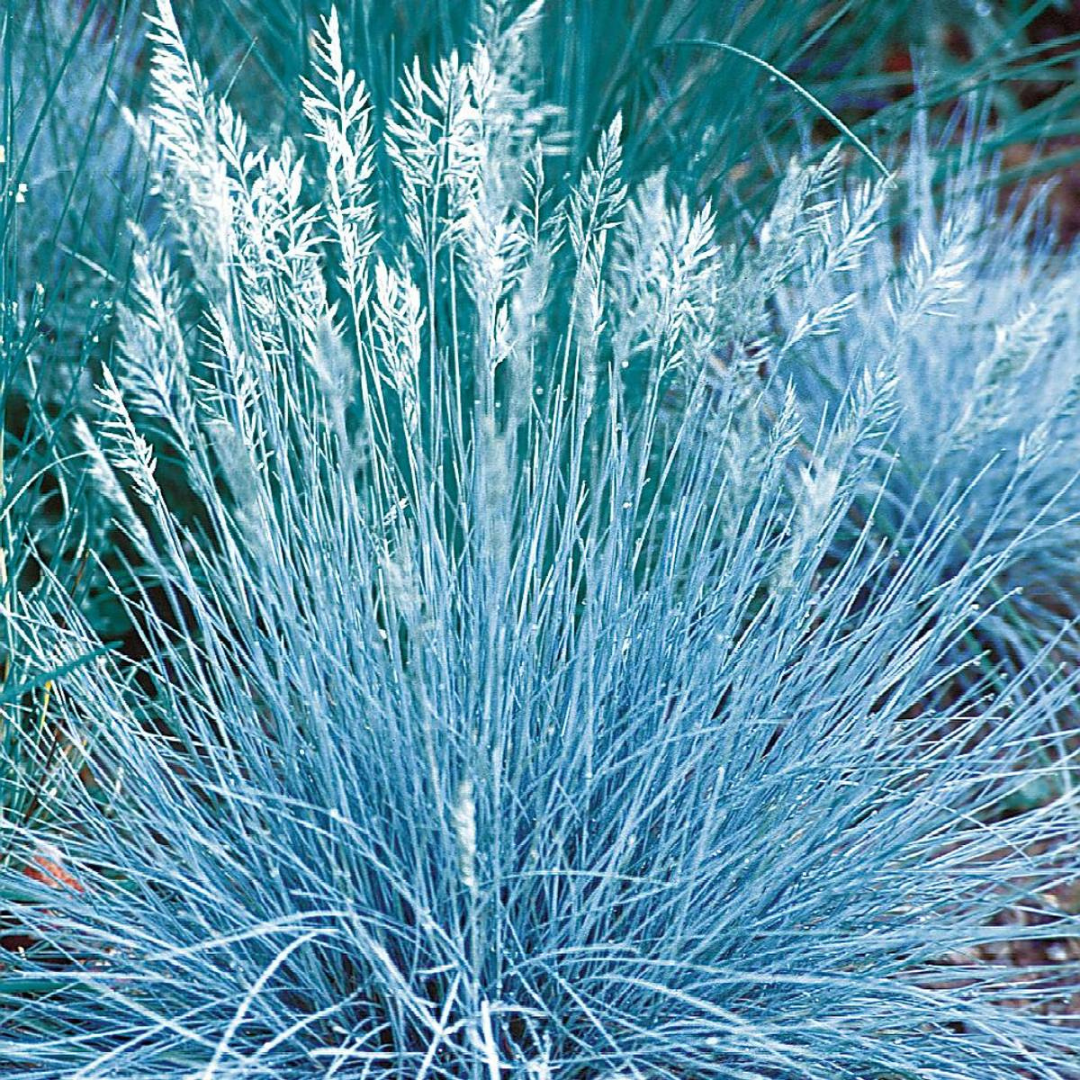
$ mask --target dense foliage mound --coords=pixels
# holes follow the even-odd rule
[[[1077,918],[1053,906],[1054,891],[1077,878],[1075,800],[1065,793],[1019,809],[1013,796],[1062,762],[1074,677],[1056,666],[1063,637],[1048,625],[1022,654],[973,656],[969,641],[996,618],[1011,570],[1046,545],[1047,514],[1031,513],[1055,432],[1014,440],[992,464],[1000,496],[987,505],[984,469],[943,484],[911,484],[906,468],[914,374],[966,286],[957,230],[922,228],[899,258],[887,228],[895,181],[846,182],[840,152],[788,173],[764,226],[742,245],[720,236],[712,208],[678,197],[662,174],[629,189],[621,176],[621,120],[612,121],[580,176],[560,172],[559,115],[536,94],[535,5],[513,19],[492,8],[469,54],[406,67],[397,106],[379,117],[343,60],[336,15],[325,21],[302,94],[309,144],[260,147],[190,59],[167,0],[154,26],[153,112],[138,123],[165,229],[135,233],[132,288],[115,314],[120,346],[101,374],[96,415],[74,425],[81,451],[63,464],[69,485],[88,474],[116,518],[114,592],[143,648],[111,649],[63,579],[43,566],[33,587],[4,594],[8,638],[22,682],[2,699],[16,731],[65,733],[32,827],[6,823],[0,883],[19,942],[0,963],[0,1062],[15,1076],[58,1078],[475,1077],[1063,1080],[1074,1072],[1080,1032],[1048,1014],[1078,966],[996,967],[978,957],[982,945],[1075,934]],[[972,405],[944,433],[994,430],[980,388],[1026,372],[1067,319],[1062,283],[1043,320],[1002,302],[1002,354],[974,361]],[[786,380],[797,357],[838,373],[828,399]],[[997,241],[968,228],[968,246]]]

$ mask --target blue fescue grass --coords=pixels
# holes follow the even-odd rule
[[[29,0],[24,5],[9,1],[0,8],[0,38],[4,52],[5,113],[2,128],[7,161],[1,175],[14,197],[0,211],[0,229],[8,235],[18,226],[23,252],[23,287],[31,287],[34,281],[49,282],[49,303],[55,307],[61,295],[89,287],[79,277],[87,277],[98,292],[119,272],[118,225],[138,211],[138,166],[130,133],[120,117],[120,108],[139,87],[135,73],[141,37],[139,12],[134,5],[96,0]],[[60,324],[62,316],[50,311],[49,320]]]
[[[1019,555],[1004,567],[987,598],[997,606],[976,634],[978,647],[989,649],[997,663],[1026,663],[1076,618],[1078,611],[1073,561],[1080,510],[1077,477],[1078,326],[1074,301],[1078,280],[1076,249],[1061,247],[1045,205],[1045,191],[1022,189],[1006,206],[994,182],[994,167],[979,166],[975,149],[985,132],[974,110],[956,117],[962,156],[939,191],[933,183],[935,160],[924,124],[900,173],[902,195],[893,202],[892,228],[874,228],[873,196],[850,186],[832,193],[825,235],[847,216],[857,234],[859,217],[868,218],[857,254],[843,272],[827,273],[827,255],[807,260],[780,303],[779,345],[771,356],[783,376],[794,379],[811,438],[824,417],[842,407],[846,388],[876,351],[870,342],[884,340],[895,303],[898,257],[911,277],[931,275],[934,260],[953,269],[928,315],[912,324],[897,358],[898,417],[887,441],[888,496],[873,511],[882,530],[894,538],[914,529],[949,487],[972,486],[957,557],[995,522],[989,542],[1004,551],[1020,529],[1043,525]],[[819,327],[807,313],[831,308],[834,316]],[[1077,655],[1072,635],[1058,645],[1062,656]]]
[[[86,296],[70,246],[92,234],[102,219],[86,209],[85,172],[103,96],[80,92],[78,116],[57,105],[88,62],[99,74],[108,67],[108,50],[103,45],[94,59],[79,51],[95,6],[91,5],[82,24],[69,14],[64,35],[57,36],[56,6],[33,4],[33,14],[8,3],[0,11],[0,413],[3,429],[0,445],[0,821],[0,862],[19,873],[28,868],[13,844],[12,830],[33,827],[49,819],[59,788],[52,767],[75,750],[50,711],[53,671],[25,669],[13,626],[46,574],[52,587],[78,594],[79,571],[86,561],[77,520],[69,511],[78,498],[79,483],[69,486],[57,469],[73,405],[78,403],[79,384],[104,314],[96,299]],[[80,129],[80,139],[71,139],[71,126]]]
[[[529,18],[490,30],[466,56],[406,72],[399,109],[376,122],[340,55],[336,18],[322,28],[304,100],[311,145],[254,150],[238,115],[208,92],[165,1],[155,27],[155,156],[168,233],[138,240],[130,299],[119,315],[122,348],[102,376],[98,424],[78,426],[88,470],[113,507],[142,592],[120,596],[145,643],[145,661],[110,652],[62,584],[48,577],[7,621],[26,671],[58,673],[49,711],[87,756],[60,763],[51,825],[5,828],[17,860],[0,872],[27,948],[3,958],[0,1058],[12,1073],[36,1078],[653,1077],[1066,1080],[1080,1035],[1042,1015],[1077,967],[998,968],[977,960],[979,945],[1074,934],[1077,919],[1051,908],[1045,896],[1076,877],[1076,804],[1067,796],[1001,818],[994,811],[1041,772],[1038,731],[1066,705],[1070,682],[1039,666],[958,684],[943,658],[990,615],[974,606],[1039,527],[1022,524],[1001,544],[993,514],[973,533],[960,529],[978,486],[945,491],[901,545],[867,524],[838,559],[835,544],[898,425],[899,364],[955,277],[946,251],[907,268],[880,332],[864,334],[865,366],[808,450],[795,398],[760,386],[755,348],[819,228],[839,159],[791,174],[752,258],[718,241],[713,213],[672,198],[661,179],[629,192],[621,179],[621,124],[611,123],[580,177],[544,179],[553,162],[534,149],[549,123],[526,76]],[[171,508],[155,475],[164,460],[184,469],[200,514]],[[31,880],[17,870],[43,838],[58,846],[56,880]],[[392,215],[378,213],[372,127],[386,140]],[[845,275],[863,242],[856,229],[828,271]],[[845,312],[828,303],[807,315],[821,333]]]
[[[666,164],[684,188],[714,195],[736,186],[743,201],[765,209],[764,187],[798,142],[791,89],[738,55],[683,47],[692,39],[736,47],[778,67],[851,122],[867,142],[902,142],[918,110],[909,73],[884,70],[910,48],[920,58],[932,103],[950,102],[977,84],[986,87],[1002,123],[993,138],[1000,146],[1077,134],[1071,66],[1078,52],[1075,40],[1032,41],[1031,28],[1056,0],[1031,2],[954,0],[904,6],[882,0],[825,4],[812,0],[701,4],[688,0],[550,0],[542,5],[535,60],[543,99],[565,115],[559,141],[575,172],[592,151],[610,116],[621,109],[628,121],[624,147],[629,174],[640,178]],[[298,134],[303,114],[293,88],[310,61],[309,37],[329,8],[325,0],[186,0],[177,7],[191,28],[193,52],[206,60],[217,88],[230,87],[255,130]],[[400,66],[418,54],[427,62],[468,47],[472,30],[486,6],[511,18],[513,3],[487,5],[479,0],[396,0],[375,4],[352,0],[340,6],[343,55],[364,81],[380,113],[395,97]],[[1024,87],[1039,84],[1059,87],[1059,93],[1026,114],[1019,104]],[[963,60],[952,40],[961,27],[973,55]]]

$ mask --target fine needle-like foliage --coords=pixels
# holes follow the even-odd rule
[[[364,88],[344,66],[335,14],[316,37],[304,101],[310,145],[260,149],[189,58],[167,0],[155,22],[153,140],[167,233],[138,239],[130,299],[118,315],[121,349],[100,377],[98,421],[77,425],[84,463],[111,504],[137,589],[121,595],[146,657],[108,651],[64,588],[41,588],[5,616],[25,670],[57,673],[49,711],[90,755],[82,778],[60,769],[62,797],[47,828],[5,827],[16,856],[52,841],[51,876],[0,868],[26,946],[5,956],[0,974],[0,1063],[12,1076],[173,1080],[318,1077],[813,1080],[1067,1080],[1080,1034],[1046,1015],[1076,966],[1000,968],[978,960],[979,945],[1076,932],[1047,897],[1076,876],[1076,806],[1066,797],[995,820],[995,809],[1039,773],[1038,737],[1072,688],[1035,668],[955,685],[942,659],[988,614],[973,605],[1030,538],[1026,525],[996,545],[996,521],[958,542],[971,491],[945,491],[902,547],[867,522],[840,557],[836,546],[896,424],[897,362],[929,317],[952,266],[937,250],[901,269],[894,302],[864,341],[865,365],[809,447],[792,394],[763,389],[755,349],[816,228],[839,158],[790,176],[759,246],[732,249],[719,241],[710,207],[691,208],[655,181],[628,192],[621,177],[621,122],[612,121],[580,177],[551,179],[526,57],[536,7],[488,25],[469,54],[407,67],[394,113],[373,117]],[[867,224],[844,216],[822,275],[847,274]],[[200,508],[191,514],[167,503],[157,473],[181,469]],[[823,334],[850,308],[829,301],[806,317]],[[394,171],[375,174],[376,138]]]
[[[931,292],[895,350],[898,414],[878,476],[889,470],[888,496],[873,508],[880,529],[892,537],[916,533],[937,501],[951,486],[972,486],[954,558],[958,560],[983,535],[1000,551],[1024,528],[1034,532],[982,600],[995,606],[974,637],[995,663],[1025,664],[1080,613],[1074,558],[1080,536],[1077,419],[1080,384],[1080,322],[1075,301],[1080,282],[1077,250],[1061,246],[1046,213],[1044,191],[1023,191],[1004,208],[992,172],[978,165],[975,150],[983,131],[974,112],[957,114],[950,135],[961,147],[960,163],[939,191],[933,185],[934,158],[921,125],[901,175],[905,196],[895,201],[896,228],[885,228],[882,202],[865,186],[842,185],[821,203],[823,225],[779,303],[780,343],[771,358],[784,377],[794,378],[810,435],[843,404],[845,389],[888,342],[898,294],[895,278],[899,259],[908,282],[924,282]],[[843,229],[858,237],[858,251],[846,251],[834,238]],[[1058,651],[1072,660],[1078,651],[1072,635]]]
[[[101,327],[103,308],[87,293],[69,245],[94,233],[108,215],[103,198],[89,212],[77,190],[90,152],[66,139],[72,126],[90,134],[102,112],[102,97],[69,95],[72,77],[107,68],[107,47],[74,56],[91,20],[94,4],[88,4],[83,21],[53,4],[34,3],[34,16],[18,15],[11,3],[0,9],[0,417],[4,426],[0,438],[0,861],[8,872],[0,894],[0,946],[7,949],[23,940],[11,925],[9,903],[18,898],[25,875],[41,875],[43,864],[56,865],[41,844],[18,845],[15,833],[44,827],[61,795],[58,767],[63,760],[68,773],[78,772],[79,747],[51,710],[53,684],[63,672],[25,664],[14,622],[29,610],[23,604],[36,593],[61,591],[83,602],[87,554],[73,505],[79,498],[57,467],[63,439],[87,360]]]

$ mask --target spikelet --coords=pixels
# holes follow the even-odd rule
[[[476,872],[477,846],[476,813],[473,782],[466,778],[458,784],[454,801],[451,811],[451,818],[457,845],[458,865],[461,883],[468,890],[475,892],[478,887]]]

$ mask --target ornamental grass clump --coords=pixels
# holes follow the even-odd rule
[[[209,91],[164,0],[155,25],[153,138],[144,130],[168,231],[138,238],[130,299],[118,313],[119,350],[101,375],[97,416],[76,426],[86,469],[112,507],[135,587],[118,591],[146,654],[107,649],[69,594],[44,582],[8,619],[26,671],[57,674],[49,711],[86,753],[46,827],[6,829],[17,854],[51,842],[64,875],[19,876],[16,917],[29,946],[5,956],[0,974],[0,1060],[11,1073],[34,1078],[659,1077],[1065,1079],[1080,1045],[1080,1032],[1046,1015],[1077,966],[993,967],[977,960],[979,946],[1020,938],[1043,941],[1075,933],[1076,921],[1047,898],[1076,877],[1076,805],[1065,796],[985,825],[993,810],[1040,772],[1039,739],[1073,688],[1047,667],[971,682],[945,698],[943,658],[988,614],[972,606],[1031,537],[1022,524],[1004,545],[956,540],[971,491],[947,491],[902,548],[867,523],[841,558],[835,546],[896,425],[897,357],[932,307],[948,268],[908,274],[861,373],[809,446],[794,396],[763,384],[755,349],[840,160],[793,175],[752,258],[719,237],[710,206],[689,206],[659,180],[626,190],[617,118],[579,177],[561,177],[546,147],[555,117],[534,98],[529,43],[539,6],[481,27],[471,53],[407,67],[394,113],[376,117],[342,57],[336,15],[325,21],[303,91],[309,145],[255,148],[239,115]],[[181,469],[198,511],[173,508],[156,475]],[[835,266],[842,275],[866,246],[856,230]],[[393,171],[374,170],[378,139]]]
[[[0,890],[0,948],[26,940],[12,924],[8,904],[20,896],[24,876],[52,876],[47,866],[58,867],[46,844],[17,845],[14,832],[41,828],[62,796],[59,763],[67,774],[79,772],[80,750],[51,707],[54,680],[61,672],[26,667],[14,625],[27,611],[23,603],[39,587],[67,592],[84,602],[87,554],[79,522],[69,511],[80,498],[56,467],[81,378],[102,326],[104,309],[86,282],[85,266],[72,255],[71,244],[84,242],[88,261],[100,258],[101,233],[107,233],[111,199],[83,200],[88,160],[118,163],[123,133],[79,147],[70,135],[74,129],[89,137],[107,111],[103,95],[71,94],[72,82],[108,79],[109,49],[98,41],[88,48],[90,13],[81,21],[55,3],[40,3],[31,16],[8,5],[0,14],[0,418],[0,741],[0,862],[5,866],[5,885]]]
[[[935,159],[924,123],[901,170],[902,197],[894,200],[895,228],[867,229],[862,254],[841,275],[826,272],[835,246],[827,230],[819,239],[817,256],[805,259],[779,296],[780,344],[771,357],[782,376],[795,382],[809,437],[841,407],[847,386],[888,342],[897,293],[895,279],[899,259],[908,281],[944,274],[935,303],[910,323],[895,354],[898,410],[875,481],[889,472],[886,497],[879,500],[876,481],[863,500],[863,513],[873,512],[881,532],[892,537],[914,536],[945,491],[958,486],[971,488],[954,557],[958,564],[980,536],[1002,551],[1025,528],[1033,534],[982,599],[994,607],[969,642],[968,653],[989,652],[988,663],[1022,665],[1064,632],[1056,653],[1073,664],[1078,646],[1070,625],[1080,612],[1073,557],[1080,534],[1077,417],[1080,383],[1080,327],[1075,300],[1080,283],[1077,249],[1060,244],[1046,206],[1047,189],[1022,188],[1004,207],[995,167],[977,163],[980,136],[986,134],[976,110],[958,113],[944,138],[959,145],[943,184],[934,188]],[[843,183],[830,194],[837,221],[883,217],[866,188]],[[814,321],[823,309],[835,313],[823,334]]]

